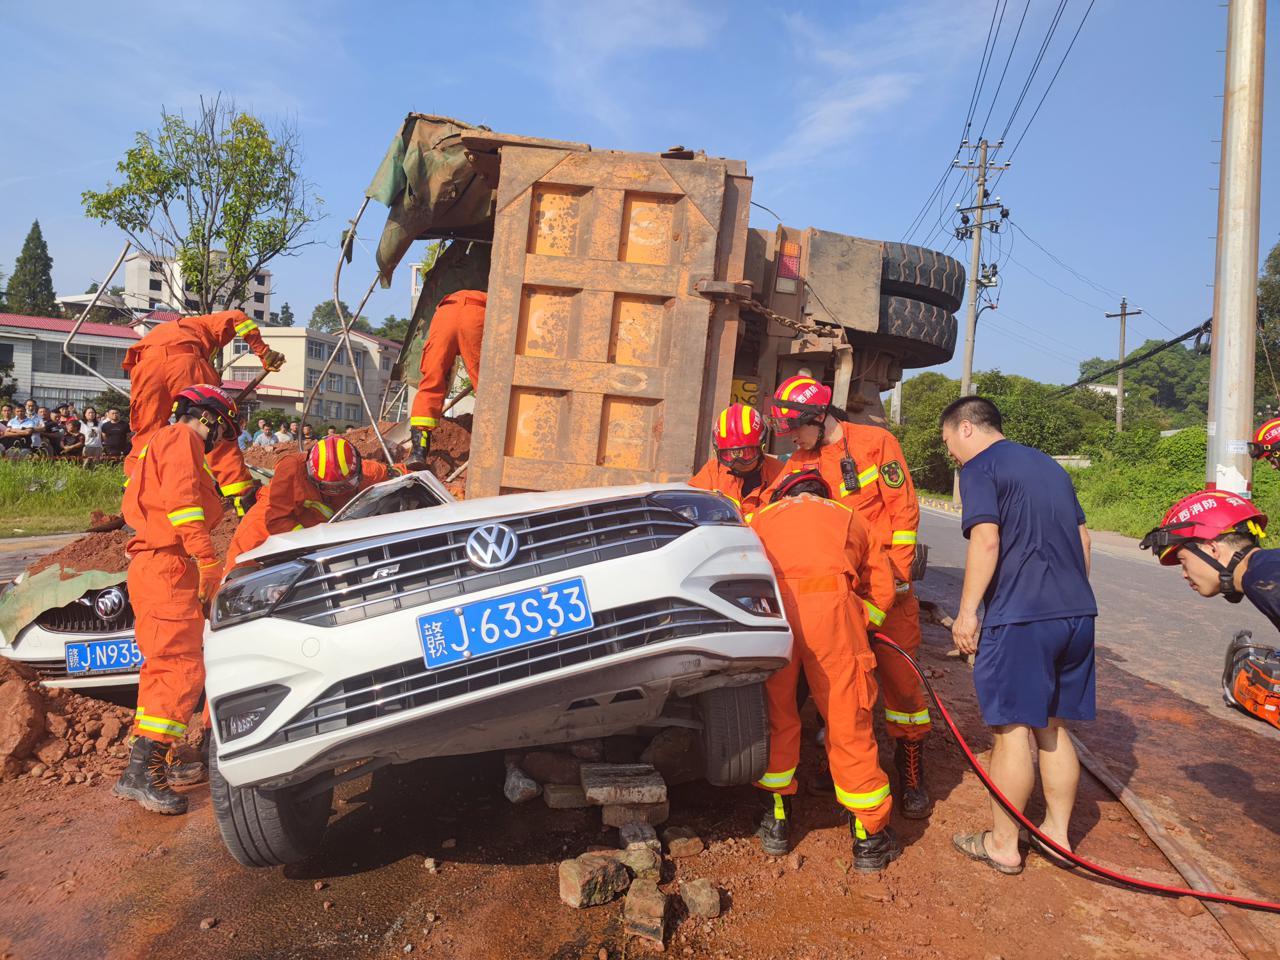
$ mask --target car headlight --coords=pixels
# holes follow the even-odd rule
[[[237,576],[225,583],[215,596],[212,609],[211,626],[214,630],[268,615],[274,607],[308,568],[308,564],[301,562],[290,562],[269,567]]]
[[[738,510],[731,500],[716,492],[691,491],[666,491],[653,494],[649,497],[651,502],[668,510],[695,524],[741,525],[743,521]]]

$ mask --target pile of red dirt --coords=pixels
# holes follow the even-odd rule
[[[43,687],[29,668],[11,660],[0,659],[0,780],[26,776],[33,779],[56,780],[64,784],[93,782],[101,777],[115,777],[123,768],[128,751],[127,738],[133,716],[128,709],[79,695],[71,691]]]
[[[468,461],[471,445],[470,414],[458,420],[444,418],[431,433],[431,448],[427,458],[427,467],[440,481],[446,481],[464,463]],[[448,484],[451,493],[461,500],[465,474],[453,483]]]
[[[60,566],[65,570],[78,572],[97,571],[120,573],[127,571],[128,563],[125,547],[133,534],[124,529],[102,533],[90,533],[41,558],[28,569],[28,575],[33,575],[49,567]],[[234,511],[227,510],[211,532],[211,537],[219,555],[224,555],[239,521]]]

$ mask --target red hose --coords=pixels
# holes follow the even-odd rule
[[[983,768],[960,732],[955,722],[918,663],[897,644],[882,634],[876,633],[871,638],[872,643],[888,647],[905,659],[917,675],[943,718],[948,729],[972,768],[988,791],[1006,811],[1044,845],[1060,857],[1094,874],[1122,885],[1147,892],[1170,896],[1184,896],[1261,911],[1280,913],[1280,904],[1219,893],[1159,884],[1124,875],[1080,857],[1045,835],[1020,811],[1003,794]]]

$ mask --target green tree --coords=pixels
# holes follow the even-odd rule
[[[59,317],[61,313],[57,303],[51,273],[53,262],[37,219],[33,224],[25,240],[8,283],[6,295],[7,308],[10,312],[27,315]]]
[[[409,318],[389,315],[376,330],[377,334],[388,339],[402,343],[408,331]]]
[[[1280,403],[1280,242],[1270,249],[1258,282],[1258,340],[1255,367],[1256,394],[1260,397],[1271,397],[1273,403]]]
[[[3,270],[0,270],[0,311],[8,311],[7,302],[6,275]]]
[[[337,334],[341,328],[341,322],[337,306],[333,300],[328,300],[319,304],[314,308],[308,325],[310,329],[326,333]],[[352,324],[351,329],[369,333],[374,333],[372,325],[361,315]],[[351,312],[346,302],[340,302],[343,316],[350,318]]]
[[[288,327],[294,326],[295,316],[288,302],[284,302],[279,312],[272,311],[267,326]]]
[[[951,402],[959,397],[959,381],[935,372],[925,372],[903,383],[903,424],[895,429],[902,445],[908,468],[917,487],[938,492],[951,492],[953,464],[941,439],[938,423],[942,410]]]
[[[197,301],[196,311],[207,314],[217,304],[245,302],[251,281],[274,257],[299,250],[305,230],[319,218],[322,203],[300,172],[300,140],[295,126],[282,124],[272,132],[262,121],[219,97],[201,101],[198,115],[190,121],[182,114],[162,113],[160,128],[155,133],[139,132],[117,168],[124,180],[101,191],[86,190],[81,198],[88,217],[120,227],[140,251],[166,264],[173,287],[178,287],[172,264],[178,265],[188,295]]]
[[[93,406],[101,418],[108,409],[115,408],[120,410],[122,422],[129,423],[130,397],[116,390],[107,390],[85,401],[84,407]]]

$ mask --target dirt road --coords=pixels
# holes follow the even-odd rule
[[[220,846],[204,786],[191,789],[192,813],[174,820],[151,816],[110,797],[109,784],[54,786],[25,779],[0,784],[0,955],[4,957],[386,958],[411,954],[465,958],[616,958],[649,952],[621,935],[619,903],[576,912],[558,901],[557,861],[613,839],[594,811],[552,811],[535,802],[514,808],[502,798],[502,759],[489,755],[388,768],[341,791],[324,851],[311,861],[285,870],[251,871],[238,867]],[[1023,875],[1010,879],[964,860],[950,848],[951,834],[985,825],[986,795],[949,740],[937,733],[928,746],[929,776],[939,803],[928,824],[896,823],[907,850],[882,878],[851,873],[847,829],[830,799],[802,792],[796,805],[798,857],[771,861],[751,838],[760,798],[751,788],[718,790],[699,783],[672,789],[672,823],[693,826],[708,843],[706,853],[667,864],[667,891],[689,878],[708,877],[723,890],[724,915],[709,922],[673,915],[666,951],[677,956],[722,958],[1059,958],[1232,957],[1238,954],[1206,911],[1185,916],[1175,901],[1129,892],[1052,866],[1032,854]],[[1267,728],[1192,700],[1131,671],[1145,653],[1165,651],[1155,635],[1133,631],[1122,654],[1104,638],[1099,656],[1099,721],[1080,730],[1083,740],[1138,792],[1226,890],[1246,894],[1280,896],[1280,806],[1276,805],[1275,742]],[[1175,883],[1176,876],[1119,804],[1091,778],[1084,779],[1073,838],[1083,855],[1139,876]],[[966,667],[946,659],[947,633],[928,625],[923,660],[975,749],[988,749]],[[947,527],[929,528],[936,558],[924,594],[951,604],[958,581]],[[1099,586],[1105,620],[1124,617],[1110,591],[1139,589],[1141,573],[1126,568]],[[1216,678],[1196,675],[1194,658],[1187,657],[1181,683],[1212,692]],[[1251,918],[1273,943],[1280,941],[1280,922],[1254,914]],[[815,748],[807,737],[801,777],[812,770]]]

